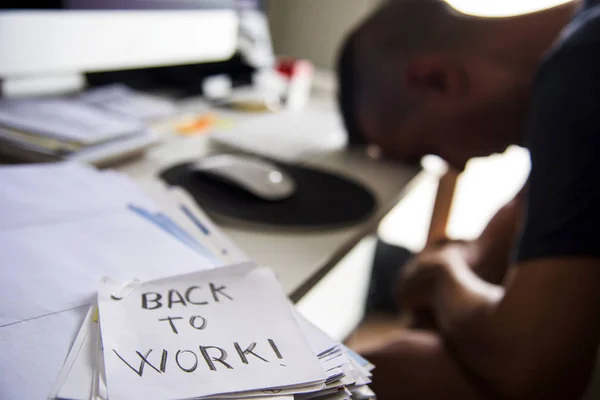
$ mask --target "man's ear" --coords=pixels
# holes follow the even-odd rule
[[[462,66],[448,57],[441,55],[419,55],[410,60],[406,66],[404,73],[404,84],[408,91],[418,98],[423,100],[442,101],[454,101],[465,95],[468,89],[468,78],[466,72]]]

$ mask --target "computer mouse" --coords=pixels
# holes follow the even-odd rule
[[[209,176],[236,187],[240,188],[261,199],[269,201],[277,201],[284,200],[290,197],[295,193],[296,185],[292,177],[287,174],[274,164],[259,158],[246,155],[239,155],[223,154],[217,155],[209,156],[198,161],[192,167],[192,171]]]

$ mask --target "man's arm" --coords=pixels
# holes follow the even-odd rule
[[[575,398],[583,392],[589,376],[600,337],[600,260],[593,258],[556,258],[532,261],[518,266],[505,292],[501,287],[488,284],[478,279],[466,265],[446,265],[441,271],[432,304],[441,332],[453,354],[470,375],[474,376],[489,393],[501,398],[556,399]]]
[[[488,283],[499,284],[503,281],[510,263],[511,250],[514,244],[517,231],[518,222],[522,214],[524,195],[527,188],[523,188],[511,201],[506,204],[495,214],[479,237],[472,241],[461,241],[451,240],[441,241],[425,249],[425,253],[441,251],[446,247],[452,248],[455,252],[474,272],[480,278]],[[418,329],[438,330],[436,322],[432,317],[429,308],[413,310],[413,316],[412,327]],[[403,276],[399,275],[398,284],[402,286]],[[425,288],[424,295],[429,295]]]

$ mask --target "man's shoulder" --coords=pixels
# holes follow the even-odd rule
[[[554,59],[568,53],[580,51],[591,51],[590,47],[597,48],[600,44],[600,3],[582,8],[578,13],[562,32],[553,49],[550,53],[547,62],[551,62]]]
[[[528,145],[531,153],[532,165],[527,215],[517,257],[521,260],[555,256],[600,256],[600,232],[597,228],[600,224],[600,186],[593,183],[600,180],[596,151],[600,145],[600,5],[582,9],[563,34],[558,44],[546,60],[537,76],[532,95]]]
[[[563,84],[566,75],[570,74],[575,70],[588,64],[598,65],[600,61],[600,1],[596,4],[582,9],[562,32],[559,38],[540,66],[535,80],[534,93],[545,91],[540,89]]]

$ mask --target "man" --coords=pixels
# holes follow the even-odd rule
[[[572,16],[573,9],[562,7],[526,16],[503,19],[483,19],[460,15],[438,0],[399,0],[386,3],[348,38],[340,59],[340,104],[352,142],[376,143],[387,157],[415,163],[425,154],[437,154],[460,171],[470,158],[502,151],[510,144],[525,144],[531,151],[532,168],[526,196],[526,212],[517,230],[518,199],[501,211],[473,247],[452,243],[425,251],[406,269],[397,295],[402,305],[432,313],[438,331],[408,331],[367,355],[378,367],[373,384],[380,398],[431,399],[578,399],[586,389],[600,341],[600,170],[594,156],[600,144],[600,2],[584,1],[548,53],[559,31]],[[513,257],[509,257],[509,245],[516,230],[519,234]]]

